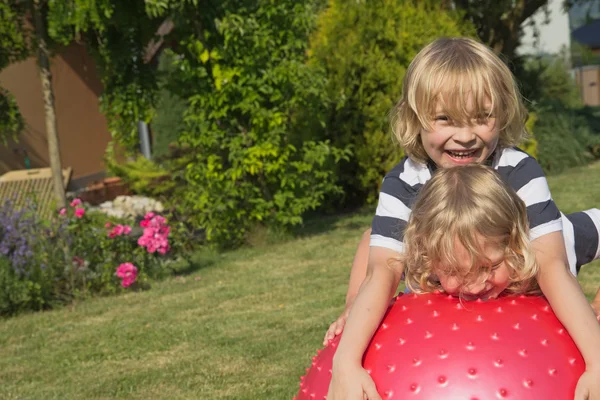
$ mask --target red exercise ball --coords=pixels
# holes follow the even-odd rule
[[[383,399],[421,399],[426,400],[463,399],[467,400],[508,399],[535,399],[572,400],[578,380],[585,370],[584,361],[577,347],[544,298],[535,296],[511,296],[485,301],[462,301],[454,297],[438,293],[418,295],[412,294],[399,296],[393,301],[367,349],[363,359],[363,366],[370,373]],[[339,342],[339,335],[313,358],[312,365],[301,379],[300,388],[295,400],[325,400],[331,378],[332,358]]]

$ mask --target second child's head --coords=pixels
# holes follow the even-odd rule
[[[498,146],[507,147],[518,145],[526,136],[525,125],[527,113],[513,75],[503,61],[486,46],[470,38],[441,38],[431,43],[420,51],[411,63],[404,78],[402,97],[394,112],[393,129],[396,137],[408,156],[418,162],[432,161],[440,168],[484,162]]]
[[[437,170],[421,190],[413,208],[404,236],[405,248],[403,258],[406,284],[413,292],[432,292],[438,290],[468,299],[479,298],[495,298],[504,292],[519,293],[534,293],[537,289],[536,276],[538,268],[529,243],[526,206],[516,193],[502,181],[501,177],[492,169],[478,164]]]

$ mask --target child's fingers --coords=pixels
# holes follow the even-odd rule
[[[337,321],[333,323],[332,323],[326,333],[324,339],[323,344],[324,346],[328,344],[329,340],[333,339],[335,335],[335,333],[336,325]]]
[[[345,319],[338,319],[338,321],[336,321],[336,325],[335,334],[338,335],[343,331],[345,324]]]
[[[375,385],[373,381],[371,379],[371,381],[364,385],[363,389],[365,394],[367,395],[367,399],[370,400],[382,400],[381,396],[378,393]]]
[[[586,386],[584,380],[583,382],[581,377],[576,387],[574,396],[574,400],[588,400],[589,398],[589,391]]]
[[[323,345],[327,345],[330,339],[331,341],[335,336],[339,335],[343,331],[345,323],[345,319],[341,318],[340,318],[331,324],[324,338]]]

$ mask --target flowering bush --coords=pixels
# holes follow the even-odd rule
[[[124,287],[129,287],[136,281],[138,269],[131,263],[123,263],[117,268],[116,273],[117,276],[122,279],[121,285]]]
[[[64,303],[89,294],[109,294],[146,286],[149,279],[163,278],[167,271],[164,261],[170,256],[171,248],[169,241],[170,228],[165,218],[153,213],[147,214],[138,227],[125,220],[107,220],[105,216],[88,212],[79,199],[75,199],[65,208],[61,209],[52,221],[45,221],[36,217],[33,206],[29,205],[29,210],[15,211],[11,202],[0,206],[0,314],[12,314],[24,309],[37,309],[49,308],[56,303]]]
[[[138,240],[139,245],[146,248],[149,253],[153,253],[157,251],[161,254],[166,254],[169,250],[169,244],[167,238],[169,234],[169,228],[166,224],[166,219],[153,213],[148,213],[141,222],[140,226],[144,228],[144,233]]]

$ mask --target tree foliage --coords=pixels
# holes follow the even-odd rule
[[[319,206],[327,196],[338,192],[331,164],[345,156],[344,152],[319,139],[319,131],[312,131],[310,141],[301,135],[307,125],[322,130],[322,105],[325,101],[325,77],[305,64],[307,40],[319,4],[315,1],[267,0],[254,2],[239,2],[238,7],[231,7],[216,19],[215,31],[205,30],[199,34],[190,29],[188,36],[181,36],[177,47],[181,55],[176,64],[180,73],[176,78],[190,105],[186,113],[186,128],[180,138],[180,143],[196,150],[194,160],[188,166],[189,199],[195,208],[199,224],[205,228],[208,239],[223,245],[238,244],[253,224],[262,223],[270,226],[285,227],[301,223],[303,213]]]
[[[29,54],[29,49],[26,40],[26,31],[23,16],[25,10],[22,3],[12,2],[2,2],[0,5],[0,71],[11,64],[25,59]],[[8,138],[16,138],[17,134],[24,128],[24,122],[14,98],[7,90],[0,87],[0,142],[6,143]]]
[[[374,201],[382,178],[401,157],[403,152],[392,143],[388,115],[401,95],[403,77],[409,64],[416,54],[429,42],[440,36],[475,35],[471,26],[463,21],[459,13],[449,12],[434,2],[421,2],[390,0],[371,2],[359,2],[343,0],[330,0],[328,9],[320,16],[317,30],[312,38],[311,50],[312,62],[325,70],[328,77],[328,92],[332,102],[328,116],[328,137],[337,145],[343,147],[351,144],[354,152],[352,163],[344,165],[339,172],[347,194],[358,198],[346,200],[361,203],[366,195]]]
[[[502,55],[508,60],[513,60],[516,55],[516,50],[520,43],[524,27],[528,24],[534,31],[536,35],[538,31],[536,22],[529,18],[539,11],[543,12],[547,18],[549,14],[548,0],[450,0],[441,2],[449,9],[454,9],[462,11],[465,19],[475,26],[478,37],[498,54]]]
[[[137,149],[138,140],[137,125],[138,121],[149,122],[153,115],[157,88],[155,68],[145,57],[148,45],[154,39],[158,27],[164,19],[154,18],[148,14],[146,2],[138,0],[132,1],[108,0],[80,0],[76,2],[64,0],[51,0],[49,4],[47,17],[49,36],[60,44],[67,45],[73,41],[82,41],[94,57],[99,71],[104,90],[100,99],[101,109],[107,118],[109,129],[117,142],[129,150]]]

